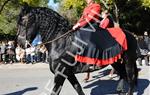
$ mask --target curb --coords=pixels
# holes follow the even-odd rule
[[[30,64],[32,63],[28,64],[14,63],[12,64],[2,64],[0,65],[0,69],[31,69],[38,68],[42,69],[40,68],[44,69],[45,68],[49,68],[49,64],[45,63],[40,63]]]

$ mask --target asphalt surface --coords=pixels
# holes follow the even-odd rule
[[[0,65],[0,95],[49,95],[49,91],[50,89],[53,85],[53,75],[49,70],[49,65],[44,63],[38,63],[38,64],[31,65],[33,64],[16,64]],[[118,78],[116,74],[114,74],[114,77],[111,81],[108,76],[108,72],[110,71],[110,67],[105,68],[105,69],[91,73],[91,76],[89,81],[85,83],[84,81],[83,83],[83,78],[85,77],[85,73],[79,74],[76,75],[76,76],[80,83],[83,88],[83,92],[84,91],[86,95],[118,95],[115,90],[116,88]],[[139,74],[138,85],[134,93],[134,95],[150,95],[150,66],[138,66],[139,70]],[[66,80],[62,88],[60,95],[77,95],[76,91],[73,88],[70,83]]]

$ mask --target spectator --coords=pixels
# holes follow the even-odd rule
[[[143,38],[144,42],[144,46],[145,44],[144,49],[148,50],[147,51],[146,57],[145,55],[143,62],[144,60],[145,62],[145,63],[148,67],[150,65],[148,61],[149,61],[148,58],[149,60],[148,56],[149,58],[148,52],[150,51],[149,46],[150,48],[150,38],[148,36],[148,32],[146,31],[145,30]]]
[[[16,54],[16,57],[17,61],[21,62],[22,63],[23,63],[24,55],[25,55],[25,51],[26,50],[22,49],[18,44],[15,50]]]
[[[4,41],[3,40],[0,46],[1,57],[1,61],[4,62],[5,62],[6,57],[5,53],[6,49],[6,45]]]
[[[8,44],[6,53],[8,57],[8,62],[12,64],[13,62],[14,64],[15,58],[15,48],[12,41],[9,41]]]
[[[1,47],[2,43],[0,40],[0,64],[2,61],[1,51]]]
[[[31,54],[30,47],[29,44],[25,50],[26,62],[27,64],[31,62]]]
[[[46,57],[47,47],[46,49],[45,45],[41,45],[40,49],[41,55],[41,61],[45,63],[46,61]]]
[[[148,46],[150,42],[149,43],[150,39],[149,41],[150,37],[149,39],[148,34],[146,30],[144,33],[143,39],[144,41],[144,46],[145,44],[144,48],[148,50],[149,49]]]
[[[150,37],[149,39],[147,31],[145,31],[143,36],[138,38],[138,42],[141,54],[141,56],[142,57],[138,58],[137,62],[141,65],[145,65],[149,66],[150,65],[148,61],[149,60],[148,56],[149,58],[148,53],[150,51],[149,47],[150,43]]]
[[[31,63],[33,64],[35,61],[35,47],[33,46],[30,47],[30,51]]]

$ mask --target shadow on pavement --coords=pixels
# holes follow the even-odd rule
[[[83,87],[84,89],[91,88],[92,88],[91,91],[90,95],[118,95],[117,91],[116,90],[116,86],[117,88],[118,81],[114,80],[99,80],[97,81],[96,81]],[[137,94],[138,95],[144,95],[144,91],[148,86],[150,83],[150,81],[146,79],[139,79],[138,81],[138,85],[135,90],[135,91]],[[125,86],[125,90],[127,93],[127,83]]]
[[[100,79],[108,75],[109,75],[109,74],[111,70],[112,69],[108,69],[104,70],[97,73],[99,74],[92,76],[92,79],[86,81],[86,83],[91,82],[95,80]],[[114,78],[118,76],[116,75],[114,76],[112,77]],[[113,73],[116,74],[116,72]],[[92,75],[92,74],[91,73],[91,75]]]
[[[138,92],[137,95],[144,95],[144,91],[148,86],[150,83],[150,81],[146,79],[139,79],[138,82],[138,86],[136,91]]]
[[[29,87],[31,88],[27,88],[23,90],[10,93],[6,94],[3,95],[22,95],[27,92],[30,91],[37,90],[39,88],[35,87]]]

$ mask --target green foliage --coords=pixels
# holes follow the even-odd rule
[[[60,13],[67,18],[73,23],[75,23],[80,17],[82,13],[84,8],[86,5],[86,1],[84,0],[62,0],[61,2]],[[107,7],[100,3],[104,1],[102,0],[96,0],[94,1],[102,5],[102,9],[107,9],[103,7]],[[112,0],[106,0],[106,4],[108,5],[112,4]]]
[[[150,0],[94,0],[99,3],[100,3],[101,7],[101,10],[105,9],[109,9],[110,11],[110,12],[115,20],[115,21],[119,21],[121,27],[123,27],[131,31],[136,32],[136,34],[143,34],[142,32],[146,30],[150,30],[149,25],[150,27]],[[61,3],[61,11],[59,11],[73,23],[75,23],[79,18],[80,17],[84,7],[86,6],[85,0],[62,0]]]
[[[86,3],[85,4],[85,0],[62,0],[60,6],[60,10],[59,10],[61,14],[67,18],[73,23],[75,23],[79,18],[80,17],[84,7],[85,7]]]
[[[18,24],[16,23],[18,15],[20,11],[20,6],[21,8],[20,4],[24,3],[22,2],[24,1],[31,5],[32,6],[38,6],[47,7],[48,0],[17,0],[19,1],[14,0],[10,0],[4,7],[0,15],[0,35],[16,35],[17,27],[16,25]],[[0,0],[0,9],[1,7],[4,3],[6,0]]]
[[[150,8],[150,0],[140,0],[143,6],[146,7]]]
[[[16,33],[16,23],[17,15],[19,12],[19,8],[18,10],[19,5],[15,2],[15,0],[10,1],[12,2],[8,2],[8,4],[6,4],[0,15],[0,34],[4,34],[15,35]],[[2,0],[4,1],[0,4],[2,5],[5,1],[6,0]]]
[[[41,0],[20,0],[21,3],[26,2],[28,5],[33,6],[38,6],[38,5],[40,1]]]
[[[36,7],[40,6],[41,7],[47,7],[48,0],[19,0],[19,1],[21,4],[26,3],[31,6]]]
[[[48,7],[48,1],[50,0],[40,0],[38,5],[42,7]]]
[[[85,4],[85,0],[63,0],[63,5],[64,9],[69,9],[74,8],[79,9],[77,8],[82,9],[83,9]]]

